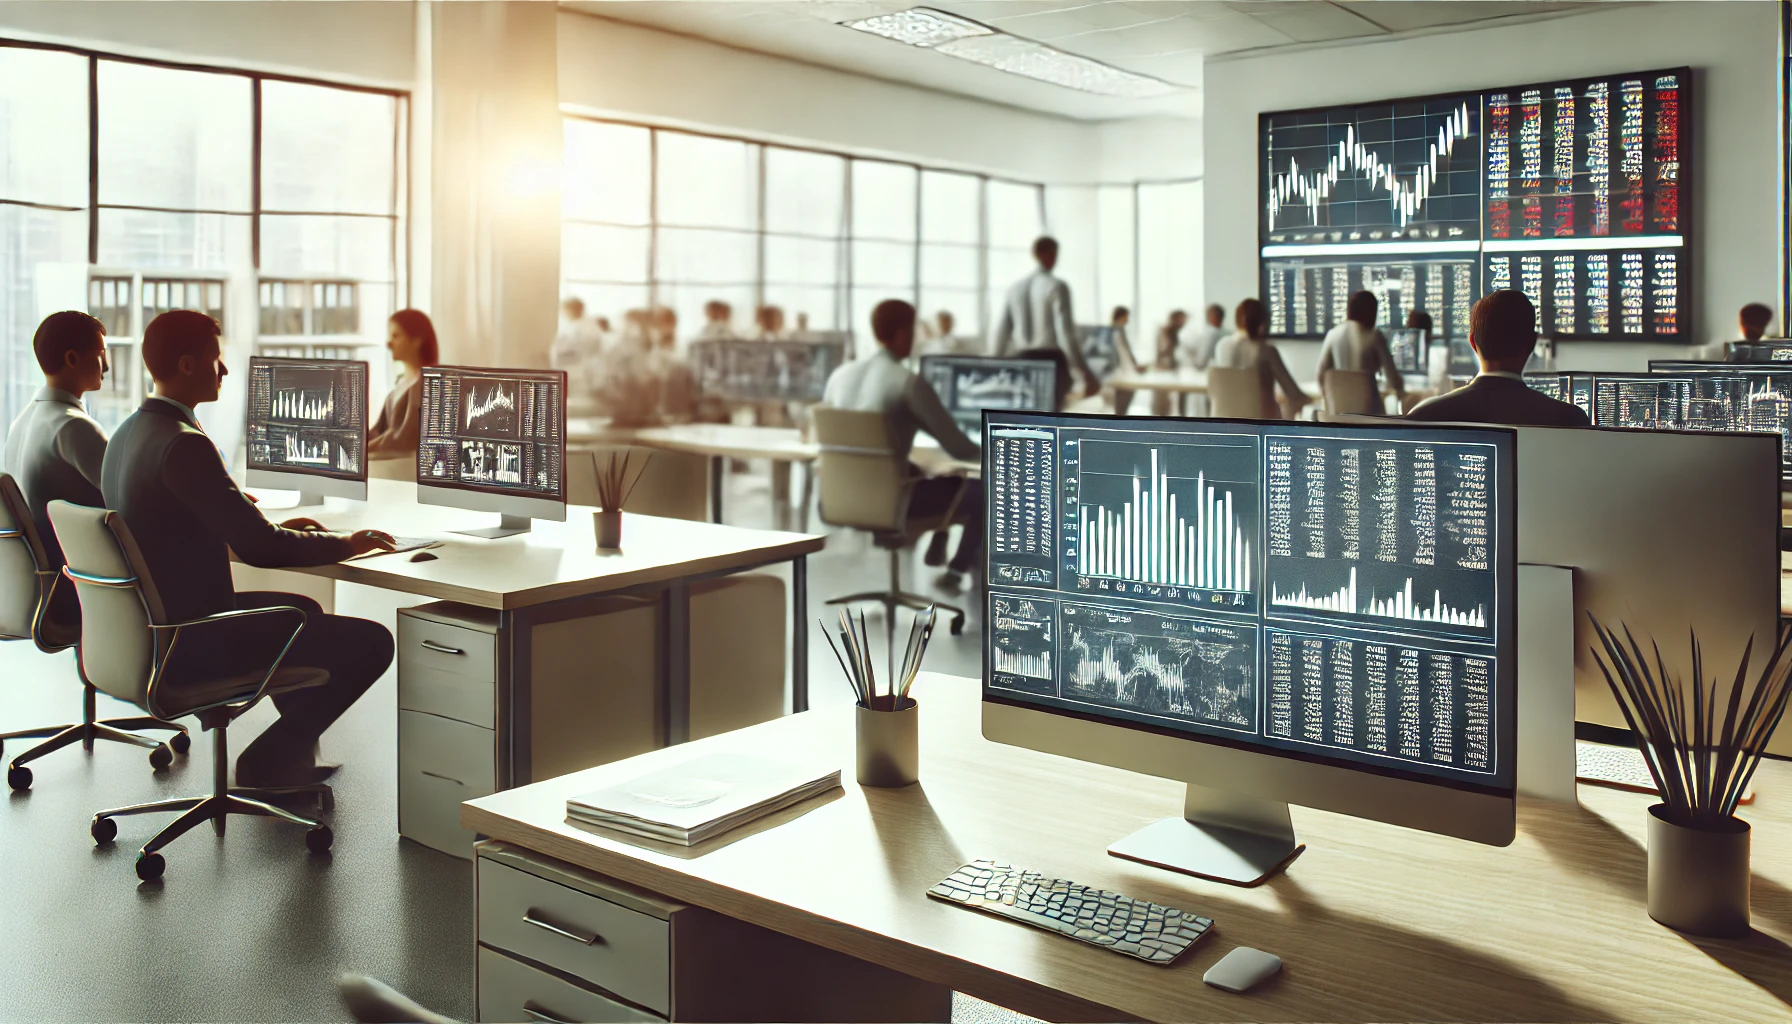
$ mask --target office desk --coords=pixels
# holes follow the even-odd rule
[[[727,459],[769,459],[773,470],[772,490],[778,526],[788,526],[790,466],[799,463],[804,469],[798,528],[807,529],[808,512],[813,496],[813,462],[819,457],[819,446],[803,439],[799,429],[748,425],[695,423],[641,429],[634,433],[633,444],[706,456],[710,462],[711,519],[717,524],[723,521],[724,477]]]
[[[862,790],[853,781],[853,721],[847,704],[823,708],[462,804],[462,823],[497,839],[667,897],[1048,1019],[1341,1021],[1502,1020],[1792,1021],[1792,765],[1770,761],[1759,770],[1759,801],[1743,815],[1754,824],[1754,934],[1746,940],[1693,939],[1665,929],[1646,915],[1645,795],[1580,786],[1581,805],[1539,804],[1520,807],[1518,837],[1509,848],[1494,848],[1296,807],[1293,822],[1308,850],[1284,874],[1253,890],[1213,883],[1106,856],[1106,844],[1182,807],[1183,787],[1168,781],[987,742],[980,736],[977,682],[930,673],[919,682],[921,783],[901,790]],[[722,749],[817,755],[843,768],[845,788],[695,848],[646,847],[565,823],[566,798],[701,754]],[[923,891],[960,864],[983,856],[1213,916],[1218,929],[1175,966],[1164,968],[930,899]],[[1247,997],[1203,985],[1205,970],[1237,944],[1255,946],[1283,957],[1285,974]]]
[[[1140,391],[1159,391],[1178,396],[1178,407],[1181,414],[1186,415],[1186,396],[1192,394],[1207,394],[1207,371],[1189,369],[1185,370],[1154,370],[1141,373],[1115,375],[1106,383],[1117,390]],[[1305,393],[1317,403],[1322,400],[1321,386],[1317,380],[1298,380],[1298,384]],[[1392,395],[1392,391],[1384,386],[1382,392],[1384,397]]]
[[[629,514],[625,517],[621,552],[596,551],[590,508],[569,505],[565,523],[537,521],[530,533],[494,540],[463,537],[450,531],[489,524],[491,514],[416,503],[414,483],[370,479],[368,501],[348,507],[322,506],[282,511],[278,517],[308,516],[337,531],[373,528],[404,536],[434,536],[445,540],[434,561],[412,562],[406,552],[290,571],[498,611],[498,788],[531,782],[529,768],[530,644],[521,642],[533,627],[579,617],[593,602],[622,594],[658,599],[663,632],[659,671],[668,742],[681,743],[689,736],[689,586],[697,580],[792,562],[792,678],[794,710],[803,711],[808,705],[806,556],[823,548],[823,537],[755,530]]]

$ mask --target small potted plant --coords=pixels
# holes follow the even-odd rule
[[[1592,619],[1599,644],[1592,650],[1636,740],[1663,800],[1649,808],[1647,862],[1648,911],[1653,919],[1676,930],[1700,935],[1733,936],[1749,932],[1750,825],[1733,814],[1787,705],[1792,662],[1788,655],[1792,627],[1782,627],[1772,657],[1751,683],[1748,677],[1753,638],[1746,647],[1727,695],[1720,696],[1719,679],[1705,677],[1700,643],[1691,636],[1691,683],[1668,671],[1657,644],[1650,659],[1626,627],[1622,636]]]
[[[644,458],[630,480],[633,452],[625,450],[621,452],[611,451],[605,460],[597,462],[597,494],[599,507],[594,513],[594,529],[597,548],[601,550],[618,550],[621,546],[622,510],[634,488],[638,484],[651,456]]]

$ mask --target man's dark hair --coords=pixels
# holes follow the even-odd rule
[[[1128,307],[1124,306],[1115,306],[1112,311],[1110,321],[1116,320],[1122,317],[1130,318],[1130,311]]]
[[[1347,319],[1368,327],[1374,327],[1377,321],[1379,309],[1379,301],[1373,293],[1365,290],[1359,290],[1349,296],[1347,304]]]
[[[1406,323],[1407,329],[1423,330],[1428,332],[1433,330],[1434,324],[1432,316],[1425,310],[1415,309],[1409,312]]]
[[[204,357],[214,346],[221,333],[219,322],[204,313],[191,310],[173,310],[160,314],[145,328],[141,344],[143,361],[155,380],[171,379],[179,374],[179,361],[182,356]]]
[[[1268,320],[1266,306],[1257,298],[1246,298],[1240,302],[1236,309],[1234,325],[1248,337],[1257,338],[1267,324]]]
[[[1036,260],[1044,260],[1048,255],[1055,256],[1059,250],[1059,244],[1055,239],[1049,236],[1041,236],[1035,240],[1032,246],[1032,253]]]
[[[1765,333],[1772,323],[1773,317],[1772,310],[1766,305],[1759,303],[1749,303],[1741,308],[1739,315],[1739,320],[1741,324],[1751,329]]]
[[[66,354],[89,351],[102,345],[106,332],[102,322],[85,312],[68,310],[51,314],[41,322],[33,337],[33,351],[41,370],[48,375],[66,368]]]
[[[1480,299],[1472,309],[1470,320],[1471,337],[1484,360],[1504,366],[1522,364],[1534,350],[1537,338],[1535,307],[1524,293],[1514,290],[1494,291]]]
[[[880,343],[888,344],[891,339],[904,328],[912,329],[916,320],[916,311],[913,305],[901,299],[888,299],[879,303],[872,312],[871,319],[873,334]]]

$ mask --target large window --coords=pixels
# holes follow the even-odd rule
[[[60,309],[87,309],[107,323],[114,373],[106,391],[90,397],[89,407],[109,427],[134,407],[145,387],[136,342],[147,322],[165,309],[197,308],[221,319],[228,358],[242,358],[252,348],[383,358],[384,321],[398,301],[401,284],[404,95],[220,69],[213,71],[0,41],[0,430],[42,383],[30,347],[40,317]]]
[[[783,313],[784,331],[850,331],[866,345],[869,314],[876,303],[890,297],[915,302],[926,320],[949,311],[961,336],[983,336],[990,323],[989,297],[1030,266],[1027,248],[1043,228],[1041,186],[879,160],[671,130],[573,118],[567,119],[562,272],[564,293],[583,299],[591,314],[622,330],[629,310],[660,306],[677,312],[681,340],[698,333],[706,303],[719,300],[731,306],[735,332],[754,337],[756,308],[773,305]]]

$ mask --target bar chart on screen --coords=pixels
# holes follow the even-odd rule
[[[1384,597],[1378,597],[1374,591],[1359,593],[1357,569],[1352,568],[1347,586],[1328,594],[1309,594],[1305,582],[1294,592],[1285,593],[1272,584],[1270,605],[1314,611],[1359,614],[1373,617],[1481,629],[1487,626],[1485,609],[1461,610],[1444,603],[1440,591],[1432,589],[1430,605],[1424,603],[1422,594],[1415,600],[1413,579],[1406,579],[1403,587]]]

